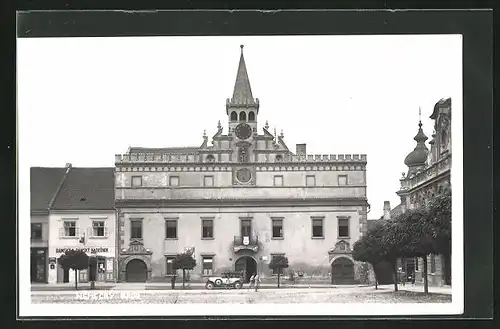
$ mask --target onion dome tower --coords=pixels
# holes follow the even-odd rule
[[[420,119],[419,121],[419,127],[418,132],[414,139],[417,143],[417,144],[414,150],[408,154],[404,161],[405,165],[409,166],[408,176],[417,172],[425,168],[428,156],[429,151],[425,143],[428,138],[424,133],[422,129],[422,124]]]

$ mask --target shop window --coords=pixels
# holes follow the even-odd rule
[[[173,261],[175,258],[175,256],[166,256],[166,275],[172,275],[176,274],[176,272],[173,267]]]
[[[105,235],[105,222],[103,221],[93,221],[92,224],[92,236],[95,237],[104,237]]]
[[[349,218],[344,218],[340,217],[342,218],[338,218],[338,237],[341,238],[348,238],[349,236]]]
[[[312,237],[315,238],[322,238],[324,237],[323,232],[323,218],[312,218]]]
[[[172,186],[179,186],[179,176],[170,176],[169,179],[169,185]]]
[[[283,219],[281,218],[273,218],[272,221],[272,237],[275,238],[283,238]]]
[[[316,186],[316,182],[315,177],[314,175],[307,175],[306,178],[306,186]]]
[[[203,269],[203,275],[207,275],[206,276],[214,274],[213,273],[213,256],[204,256],[202,257]]]
[[[142,185],[142,176],[132,176],[132,187],[141,187]]]
[[[203,219],[202,222],[202,238],[207,239],[213,238],[213,220],[211,219]]]
[[[42,224],[40,223],[32,223],[31,226],[31,239],[38,240],[42,239]]]
[[[131,238],[136,239],[142,239],[142,220],[132,220],[131,223]]]
[[[166,238],[169,239],[177,239],[177,220],[166,220]]]

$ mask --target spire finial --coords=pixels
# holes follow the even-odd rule
[[[264,128],[267,130],[269,129],[269,127],[268,120],[266,120]]]
[[[280,137],[283,139],[284,137],[283,129],[281,129]]]
[[[217,126],[218,130],[221,130],[222,129],[221,122],[222,121],[218,120],[218,125]]]
[[[244,45],[242,44],[241,46],[240,44],[241,52],[243,52]]]
[[[203,133],[203,137],[206,138],[207,137],[206,132],[206,130],[204,130]]]
[[[421,116],[421,106],[419,106],[419,127],[421,128],[422,127]]]

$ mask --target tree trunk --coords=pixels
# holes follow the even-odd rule
[[[78,290],[78,279],[77,281],[78,276],[78,272],[75,268],[74,273],[75,271],[75,290]]]
[[[182,269],[183,273],[183,280],[182,278],[183,285],[183,289],[185,289],[185,269],[184,268]]]
[[[278,289],[280,286],[280,272],[281,272],[279,269],[278,274]]]
[[[375,284],[375,289],[378,290],[378,283],[377,274],[375,270],[375,265],[372,265],[373,270],[374,274]]]
[[[423,270],[424,288],[424,293],[427,294],[428,294],[428,276],[427,271],[428,273],[427,266],[427,255],[424,255],[423,260]]]
[[[393,271],[394,283],[394,291],[398,291],[398,280],[397,271],[397,267],[396,262],[398,261],[393,261],[392,264]]]

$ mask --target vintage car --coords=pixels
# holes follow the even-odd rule
[[[206,283],[206,289],[221,288],[232,288],[241,289],[243,285],[243,274],[240,272],[225,272],[220,275],[222,276],[217,276],[209,277]]]

